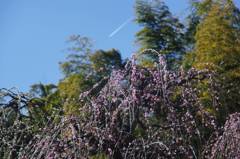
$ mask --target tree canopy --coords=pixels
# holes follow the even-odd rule
[[[163,1],[159,0],[148,1],[146,0],[137,0],[135,8],[136,12],[136,21],[142,28],[136,35],[137,42],[140,44],[140,51],[150,48],[158,51],[162,54],[166,54],[169,60],[175,60],[181,56],[184,52],[183,39],[183,30],[184,26],[180,23],[178,19],[174,17],[167,7]]]

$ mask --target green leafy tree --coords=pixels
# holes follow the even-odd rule
[[[66,77],[67,77],[74,74],[82,74],[86,76],[96,76],[92,78],[102,77],[105,75],[109,75],[112,69],[117,69],[121,67],[122,67],[122,60],[120,52],[114,49],[113,49],[106,51],[102,50],[98,50],[94,51],[92,48],[92,44],[90,39],[86,37],[83,37],[79,35],[74,35],[69,38],[69,41],[72,46],[70,46],[67,50],[69,54],[66,59],[66,61],[60,63],[60,66],[65,76]]]
[[[193,0],[191,0],[190,3],[190,13],[186,18],[187,23],[186,30],[184,34],[184,43],[187,52],[191,52],[194,48],[195,44],[195,36],[198,24],[199,24],[201,20],[201,16],[199,14],[199,8],[196,6],[198,6],[200,2],[197,2]]]
[[[45,85],[41,83],[37,84],[35,84],[31,86],[30,93],[32,96],[37,97],[45,98],[49,96],[55,92],[57,87],[57,86],[53,84],[49,84]]]
[[[137,0],[135,8],[136,12],[136,21],[142,28],[136,35],[137,41],[140,45],[140,51],[146,49],[154,49],[158,51],[163,54],[166,54],[168,61],[174,61],[179,58],[184,51],[183,42],[182,38],[183,34],[182,30],[184,26],[180,23],[178,19],[173,16],[163,1],[159,0],[148,1],[146,0]],[[151,58],[156,59],[155,55],[150,57]]]
[[[193,67],[192,66],[195,57],[194,50],[196,41],[195,39],[195,35],[197,30],[197,26],[198,26],[201,20],[201,16],[199,15],[198,6],[199,2],[192,0],[190,2],[190,9],[191,7],[190,13],[186,18],[187,23],[186,27],[186,31],[184,33],[184,45],[186,52],[183,58],[182,65],[182,67],[186,70],[188,70]]]
[[[218,0],[212,4],[212,6],[207,15],[197,29],[196,38],[195,60],[193,66],[198,69],[207,69],[213,71],[217,75],[215,79],[215,83],[221,85],[219,92],[220,101],[222,105],[221,118],[226,116],[229,113],[240,110],[240,100],[239,98],[240,94],[239,90],[240,90],[240,50],[240,34],[237,21],[238,18],[237,13],[237,9],[234,4],[231,0]],[[210,98],[206,90],[202,91],[205,96],[206,102]]]
[[[67,42],[71,45],[67,49],[68,56],[66,57],[66,61],[62,62],[60,62],[60,66],[62,71],[65,76],[66,77],[67,77],[73,74],[84,74],[86,75],[92,72],[92,70],[90,64],[90,56],[92,53],[92,43],[90,39],[86,37],[83,37],[79,35],[71,35]]]
[[[198,15],[201,16],[206,16],[211,9],[213,5],[216,1],[220,1],[218,0],[192,0],[192,4],[196,9]]]
[[[91,55],[90,58],[91,65],[93,69],[97,76],[98,76],[101,78],[105,76],[111,75],[110,74],[113,69],[120,69],[122,66],[122,60],[121,55],[118,50],[112,49],[108,51],[100,50],[98,50]]]
[[[109,75],[113,69],[118,69],[122,67],[122,60],[121,55],[118,50],[112,49],[108,51],[101,50],[93,51],[91,47],[92,47],[91,40],[85,37],[79,35],[71,36],[69,42],[73,45],[68,48],[69,54],[66,61],[61,63],[60,65],[65,77],[61,82],[60,80],[58,87],[60,96],[63,101],[64,105],[64,110],[65,114],[71,115],[75,114],[76,115],[80,114],[79,109],[82,103],[79,102],[79,95],[83,92],[91,88],[94,84],[98,82],[104,77]]]
[[[114,49],[107,51],[99,50],[91,54],[89,58],[89,67],[91,68],[87,68],[93,73],[86,75],[83,70],[78,72],[84,72],[82,73],[76,73],[71,75],[67,77],[59,83],[59,86],[58,86],[60,94],[64,101],[64,110],[66,114],[79,114],[79,108],[81,107],[81,103],[79,101],[79,95],[83,92],[90,89],[95,83],[99,81],[104,77],[109,76],[112,70],[114,69],[118,69],[122,67],[122,61],[120,53],[116,50]],[[81,68],[82,67],[78,67],[77,69]]]
[[[80,93],[81,93],[89,89],[90,89],[94,82],[93,83],[93,79],[89,78],[87,78],[82,74],[75,74],[66,78],[60,82],[58,86],[60,94],[61,99],[62,97],[63,103],[63,109],[65,114],[68,115],[79,115],[80,113],[79,109],[81,106],[81,102],[80,104],[79,97]]]
[[[59,91],[56,85],[52,84],[47,84],[45,85],[41,83],[37,84],[35,84],[31,86],[31,88],[29,92],[32,97],[28,105],[28,109],[29,115],[33,118],[37,118],[37,122],[36,125],[40,126],[45,124],[51,118],[57,118],[56,114],[57,115],[60,115],[62,111],[62,105],[61,103],[62,101],[59,94]]]
[[[196,33],[198,24],[207,16],[211,8],[215,2],[219,2],[223,5],[226,5],[227,1],[215,0],[190,0],[190,9],[191,7],[190,13],[187,17],[186,19],[187,21],[187,25],[185,35],[184,34],[185,44],[183,44],[187,47],[187,51],[193,51],[195,42],[196,41],[195,38]],[[234,26],[240,28],[238,23],[240,18],[239,15],[240,15],[239,12],[238,8],[234,7],[232,9],[232,18],[234,18]]]
[[[199,26],[196,36],[196,48],[195,50],[196,54],[196,58],[195,67],[202,69],[207,68],[211,70],[214,70],[226,72],[227,70],[231,71],[235,68],[238,69],[239,65],[237,57],[239,56],[239,30],[235,29],[233,9],[234,5],[230,0],[223,4],[219,2],[221,1],[216,2],[210,11],[208,15]]]
[[[184,56],[182,63],[183,68],[186,70],[192,68],[195,57],[196,56],[194,51],[196,42],[196,38],[195,37],[197,30],[198,25],[200,24],[209,11],[214,1],[212,0],[202,0],[204,1],[198,0],[190,0],[190,13],[186,18],[187,23],[186,27],[186,31],[184,33],[184,44],[186,52],[186,53]]]

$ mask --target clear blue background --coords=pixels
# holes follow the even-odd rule
[[[78,34],[89,37],[93,40],[95,49],[105,49],[116,48],[120,50],[124,58],[129,57],[133,52],[137,50],[137,46],[134,41],[135,41],[134,35],[140,28],[133,22],[128,23],[124,28],[111,38],[108,36],[125,21],[131,17],[134,17],[134,0],[0,0],[0,88],[4,87],[7,88],[16,87],[21,91],[27,91],[30,85],[38,82],[47,83],[56,83],[62,78],[59,66],[59,62],[64,60],[67,54],[63,50],[67,48],[66,39],[73,34]],[[186,15],[188,4],[188,0],[165,0],[173,14],[182,18]],[[240,4],[239,0],[237,0],[238,7]]]

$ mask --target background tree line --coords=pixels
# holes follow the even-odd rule
[[[143,28],[136,34],[136,40],[140,45],[139,52],[145,49],[151,48],[165,55],[169,64],[170,69],[176,69],[180,68],[187,70],[193,68],[200,70],[207,69],[216,73],[216,82],[221,86],[219,91],[222,93],[221,98],[223,106],[223,112],[233,112],[239,109],[239,71],[239,67],[240,47],[239,43],[240,15],[239,10],[231,0],[218,0],[190,1],[191,10],[188,17],[186,17],[187,25],[183,25],[178,18],[174,17],[164,2],[160,0],[149,1],[137,0],[135,5],[136,17],[135,21]],[[57,86],[51,86],[48,91],[43,91],[44,87],[49,87],[41,84],[36,84],[32,86],[31,93],[35,96],[37,95],[46,98],[46,94],[55,94],[61,99],[67,114],[72,112],[76,112],[79,106],[78,102],[79,94],[91,88],[96,83],[100,81],[103,77],[110,75],[113,69],[121,69],[127,61],[122,59],[119,51],[115,49],[106,51],[102,50],[92,50],[92,44],[89,38],[78,35],[73,35],[68,39],[71,45],[68,49],[68,55],[65,61],[61,62],[60,66],[64,76]],[[156,55],[149,54],[142,57],[140,64],[150,68],[157,59]],[[210,105],[206,104],[211,100],[205,87],[202,84],[200,87],[203,100],[207,107]],[[53,92],[49,91],[53,88]]]

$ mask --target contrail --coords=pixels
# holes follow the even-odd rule
[[[132,17],[128,19],[123,23],[109,35],[109,38],[113,37],[114,35],[118,33],[121,29],[127,25],[133,18]]]

